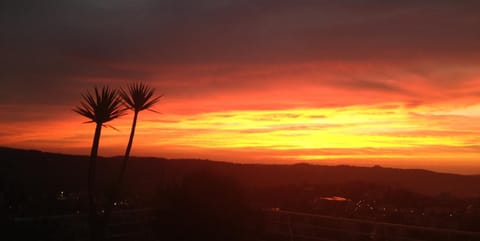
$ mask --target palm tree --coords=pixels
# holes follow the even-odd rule
[[[131,131],[124,158],[122,167],[122,171],[119,180],[121,183],[125,170],[127,161],[128,161],[133,141],[137,120],[139,112],[145,110],[155,111],[151,109],[160,99],[163,95],[158,96],[154,97],[155,89],[142,82],[133,83],[128,85],[126,89],[121,88],[120,92],[120,96],[126,108],[134,111],[134,116]]]
[[[106,123],[123,115],[125,109],[122,105],[122,102],[118,95],[117,91],[116,91],[104,86],[100,91],[96,86],[94,89],[94,93],[88,92],[82,96],[82,100],[79,106],[78,106],[72,110],[90,120],[85,123],[95,123],[96,125],[90,156],[88,174],[88,189],[89,211],[90,240],[94,240],[98,238],[96,221],[97,223],[97,216],[95,198],[95,186],[96,164],[98,154],[98,150],[102,127]]]
[[[151,87],[145,83],[141,82],[131,83],[126,89],[122,88],[119,93],[125,107],[133,111],[134,115],[129,140],[127,145],[120,172],[116,185],[113,189],[109,197],[106,198],[108,199],[104,219],[104,229],[110,217],[113,207],[113,202],[115,198],[117,198],[120,189],[125,175],[127,163],[129,159],[136,127],[138,115],[140,111],[146,110],[155,111],[151,109],[160,99],[163,95],[158,96],[154,97],[155,89]]]

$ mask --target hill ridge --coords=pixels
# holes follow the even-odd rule
[[[377,184],[400,188],[427,195],[438,195],[442,193],[449,193],[459,196],[480,196],[480,175],[467,175],[437,172],[421,169],[403,169],[377,166],[367,167],[344,165],[330,166],[304,163],[288,164],[263,164],[237,163],[200,159],[173,159],[154,157],[132,157],[127,174],[127,184],[144,191],[152,191],[161,183],[177,181],[189,173],[203,171],[231,177],[248,188],[256,188],[291,185],[331,185],[352,182],[361,182]],[[0,172],[5,183],[18,183],[29,186],[29,181],[46,188],[59,188],[68,186],[72,189],[83,189],[85,185],[88,156],[52,153],[35,150],[25,150],[6,147],[0,147],[0,158],[4,167]],[[98,175],[100,183],[109,183],[118,172],[121,156],[113,157],[100,157],[98,164]],[[62,183],[55,183],[61,179]]]

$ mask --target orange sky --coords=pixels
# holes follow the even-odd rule
[[[283,163],[306,162],[324,164],[376,165],[410,168],[424,168],[442,171],[466,173],[480,173],[479,152],[480,107],[474,96],[462,93],[479,92],[478,78],[480,70],[474,68],[463,70],[464,77],[451,86],[440,86],[431,78],[403,71],[403,67],[383,66],[379,64],[312,63],[304,65],[260,66],[242,67],[238,69],[231,66],[186,66],[193,72],[207,72],[206,76],[198,76],[196,81],[180,82],[177,87],[169,81],[164,87],[154,79],[150,82],[165,96],[155,109],[162,113],[141,112],[133,151],[134,155],[162,156],[181,158],[193,157],[240,162]],[[4,131],[1,140],[2,145],[88,155],[93,131],[93,124],[81,124],[85,120],[70,110],[74,105],[59,105],[38,113],[32,112],[26,121],[14,123],[3,121],[1,127]],[[101,141],[100,155],[122,155],[127,139],[132,115],[128,115],[109,123],[119,130],[105,129]],[[191,73],[183,74],[173,67],[167,78],[192,78]],[[361,79],[368,77],[372,81],[333,81],[353,74]],[[175,94],[176,89],[184,89],[186,94]],[[6,111],[13,111],[17,106],[6,106]],[[223,85],[236,87],[219,91]],[[46,106],[34,106],[33,109],[42,109]],[[441,69],[442,74],[449,71],[460,71]],[[230,70],[227,74],[222,73],[225,68]]]
[[[480,46],[478,4],[460,5],[447,1],[391,3],[345,1],[343,5],[337,3],[301,1],[294,5],[281,1],[259,1],[254,5],[235,0],[228,3],[213,0],[202,5],[191,1],[184,5],[172,2],[157,6],[153,1],[142,0],[143,5],[125,1],[110,5],[91,2],[79,3],[57,3],[54,16],[48,6],[53,0],[44,6],[36,5],[22,17],[12,13],[21,9],[13,3],[3,21],[6,29],[2,77],[3,88],[0,93],[0,145],[65,153],[88,154],[94,129],[93,124],[81,124],[86,120],[70,110],[80,102],[81,94],[97,85],[122,86],[133,80],[147,81],[165,96],[155,109],[161,113],[141,112],[132,155],[183,158],[202,158],[238,162],[285,163],[307,162],[321,164],[376,165],[407,168],[422,168],[446,172],[480,174]],[[107,127],[102,133],[100,155],[122,155],[128,138],[131,114],[109,123],[119,131]]]

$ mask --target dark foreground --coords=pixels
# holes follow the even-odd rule
[[[191,226],[192,222],[188,220],[172,225],[172,221],[163,220],[168,214],[158,210],[146,209],[142,210],[116,211],[113,220],[108,229],[107,240],[130,240],[145,241],[168,240],[255,240],[259,241],[290,240],[373,241],[454,241],[458,240],[467,241],[473,241],[480,240],[480,232],[476,232],[397,224],[313,214],[285,211],[274,209],[261,211],[255,220],[247,225],[241,230],[235,230],[223,225],[216,227],[209,226],[210,220],[203,220],[195,226]],[[79,241],[88,240],[88,232],[85,215],[63,215],[56,216],[29,218],[14,218],[8,225],[8,240],[28,240]]]
[[[466,176],[435,173],[419,170],[402,170],[377,167],[365,168],[339,166],[331,167],[304,165],[243,165],[197,160],[171,160],[152,158],[133,158],[121,194],[115,201],[114,216],[108,226],[107,240],[160,240],[164,241],[203,240],[207,241],[288,240],[387,240],[398,241],[433,240],[437,241],[458,240],[464,241],[479,240],[480,224],[480,176]],[[88,240],[86,184],[87,157],[0,148],[0,214],[1,240],[50,240],[55,241]],[[107,206],[105,195],[109,191],[119,166],[119,158],[100,158],[98,168],[96,199],[100,213]]]

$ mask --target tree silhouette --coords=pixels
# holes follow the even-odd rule
[[[133,141],[136,125],[139,112],[145,110],[149,110],[153,111],[151,108],[157,103],[163,95],[155,97],[154,96],[155,89],[142,82],[139,82],[128,85],[126,89],[121,88],[120,92],[120,96],[126,108],[134,111],[134,116],[132,124],[131,131],[128,144],[126,149],[122,167],[122,171],[119,180],[121,181],[123,177],[125,170],[127,161],[128,161]]]
[[[98,229],[97,220],[98,222],[95,198],[95,186],[96,164],[97,160],[99,143],[101,134],[102,127],[108,122],[121,116],[125,110],[119,97],[117,92],[105,86],[100,91],[96,86],[92,94],[89,90],[86,94],[82,95],[82,100],[79,106],[73,109],[73,111],[91,120],[85,123],[95,123],[96,125],[90,156],[88,172],[88,192],[89,212],[89,216],[90,240],[94,240],[98,239]]]
[[[149,110],[153,111],[151,108],[157,103],[163,95],[158,96],[154,97],[155,89],[151,87],[145,83],[141,82],[137,82],[129,85],[127,87],[120,90],[119,94],[124,106],[128,109],[132,110],[134,114],[131,130],[128,143],[126,149],[122,164],[120,173],[117,182],[112,191],[109,197],[107,197],[107,205],[104,218],[104,228],[109,220],[113,207],[113,202],[117,197],[119,192],[125,175],[127,163],[129,159],[136,127],[138,115],[141,111],[145,110]]]

